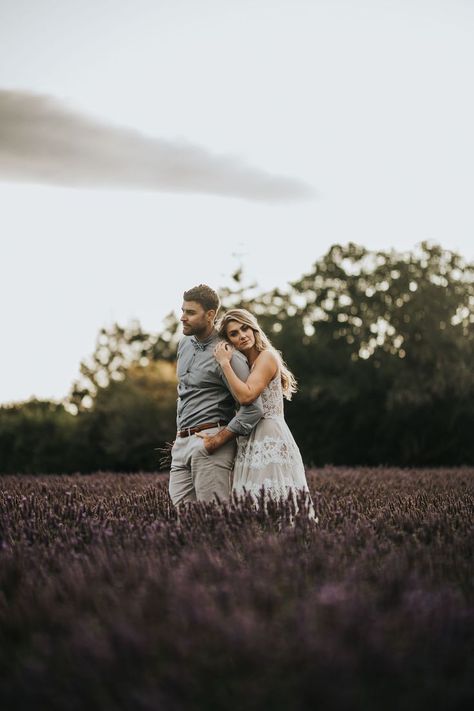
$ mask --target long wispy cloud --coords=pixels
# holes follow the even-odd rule
[[[310,186],[299,180],[273,174],[249,166],[235,157],[214,154],[209,150],[187,142],[158,139],[127,128],[108,124],[71,109],[50,97],[27,92],[0,90],[0,180],[54,184],[63,186],[106,187],[215,194],[259,201],[284,201],[311,197],[313,192]]]

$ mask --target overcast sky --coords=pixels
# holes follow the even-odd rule
[[[226,285],[240,258],[248,277],[267,289],[300,277],[332,243],[354,241],[370,248],[410,249],[426,238],[474,259],[474,97],[474,3],[467,0],[251,0],[0,0],[0,402],[65,396],[78,373],[79,361],[93,351],[98,330],[116,320],[123,325],[136,317],[147,330],[158,330],[165,313],[180,309],[182,290],[203,281],[217,287]]]

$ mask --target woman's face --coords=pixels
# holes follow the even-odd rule
[[[230,343],[238,350],[244,352],[250,350],[255,344],[255,334],[251,327],[245,324],[240,323],[237,321],[232,320],[228,322],[226,329],[226,336]]]

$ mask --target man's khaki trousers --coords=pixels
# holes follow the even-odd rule
[[[171,451],[172,459],[169,484],[169,492],[174,506],[191,501],[209,501],[216,500],[216,494],[221,501],[227,501],[230,495],[231,483],[231,476],[234,462],[236,445],[235,439],[226,443],[210,455],[205,448],[203,438],[193,435],[183,438],[177,437]],[[211,436],[221,430],[222,427],[204,429],[202,433]]]

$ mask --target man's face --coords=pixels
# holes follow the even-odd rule
[[[212,323],[215,315],[215,311],[205,311],[202,305],[194,301],[183,301],[182,310],[181,322],[183,326],[183,335],[194,335],[199,336],[205,333],[206,331]]]

